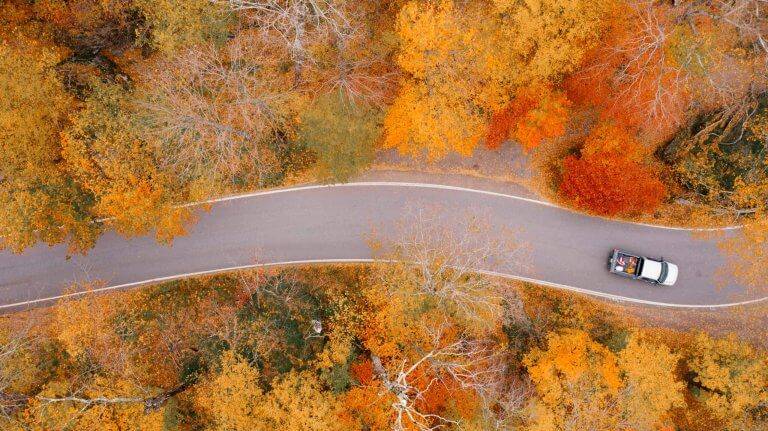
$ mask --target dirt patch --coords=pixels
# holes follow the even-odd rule
[[[531,155],[527,153],[517,145],[507,142],[500,149],[490,150],[479,144],[469,158],[455,153],[450,153],[443,159],[431,162],[424,159],[417,159],[401,155],[394,149],[380,151],[374,163],[374,169],[383,170],[418,171],[430,173],[450,173],[516,183],[530,187],[534,192],[535,174],[531,166]]]
[[[750,305],[733,307],[725,309],[690,309],[684,310],[649,307],[636,305],[617,305],[626,315],[637,318],[645,326],[654,327],[663,327],[681,331],[700,331],[719,336],[735,333],[740,337],[764,348],[768,348],[768,302]]]

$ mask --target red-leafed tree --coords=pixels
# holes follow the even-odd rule
[[[765,91],[766,82],[760,70],[764,69],[766,52],[763,34],[765,30],[765,7],[749,0],[725,2],[662,2],[647,0],[628,0],[623,7],[615,9],[616,13],[606,20],[607,26],[601,37],[601,42],[585,55],[581,68],[562,82],[569,99],[580,105],[598,106],[606,118],[640,128],[646,136],[659,142],[664,141],[683,124],[700,114],[724,106],[740,107],[744,102]]]
[[[515,119],[509,106],[505,109],[493,113],[486,133],[485,144],[488,149],[496,149],[500,147],[504,141],[508,139],[509,137],[512,126]]]
[[[603,215],[643,213],[651,212],[660,205],[666,193],[665,186],[658,178],[652,168],[643,163],[643,149],[626,129],[610,124],[603,124],[596,127],[587,138],[581,151],[580,157],[570,156],[564,159],[561,192],[578,207]]]
[[[580,104],[597,106],[602,109],[604,117],[634,127],[642,127],[656,135],[665,136],[682,122],[690,99],[689,47],[687,40],[681,41],[679,26],[675,19],[682,12],[667,5],[645,0],[631,0],[627,8],[613,17],[600,45],[587,54],[582,68],[564,81],[564,86],[570,99]]]
[[[552,90],[550,86],[536,85],[531,85],[518,90],[513,100],[505,109],[493,114],[486,134],[486,147],[493,149],[498,148],[505,140],[511,137],[517,141],[527,150],[535,148],[545,139],[552,139],[563,135],[568,117],[568,110],[570,103],[563,93]]]

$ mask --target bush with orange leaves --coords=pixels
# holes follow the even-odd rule
[[[518,90],[514,99],[505,109],[493,114],[487,131],[485,145],[491,149],[498,148],[505,140],[511,137],[520,143],[527,151],[539,146],[543,140],[556,138],[565,134],[565,127],[568,117],[568,109],[571,104],[562,92],[554,91],[550,86],[536,85],[531,85]]]
[[[575,206],[602,215],[633,214],[652,212],[660,205],[666,194],[666,189],[652,168],[642,161],[646,152],[626,129],[605,123],[596,127],[586,139],[579,157],[569,156],[563,161],[563,173],[560,190]]]

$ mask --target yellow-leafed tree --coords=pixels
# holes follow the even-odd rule
[[[198,387],[195,396],[195,402],[199,409],[210,417],[213,430],[219,430],[246,429],[254,431],[265,431],[271,429],[260,419],[264,414],[264,395],[260,385],[258,371],[233,352],[227,350],[222,357],[220,373],[212,375]]]
[[[23,424],[20,429],[47,430],[112,431],[162,431],[164,427],[164,407],[150,411],[145,411],[144,397],[154,395],[153,390],[148,393],[147,388],[139,387],[127,379],[98,376],[76,387],[69,383],[58,381],[50,382],[31,400],[25,412],[20,415],[19,425]]]
[[[482,133],[485,120],[480,108],[474,103],[481,84],[478,76],[480,39],[477,29],[471,27],[461,11],[454,7],[451,1],[443,1],[436,5],[412,2],[405,5],[398,16],[397,31],[401,46],[396,62],[407,73],[401,89],[385,119],[384,127],[386,131],[385,146],[397,148],[399,152],[416,156],[426,155],[433,159],[442,157],[452,150],[466,156],[470,154]]]
[[[214,430],[226,431],[233,430],[248,430],[319,431],[340,429],[337,413],[337,401],[330,391],[324,391],[316,376],[309,372],[298,372],[292,371],[273,382],[272,390],[265,393],[260,387],[260,373],[244,359],[227,350],[222,357],[220,372],[211,375],[197,390],[195,397],[195,404],[210,417]]]
[[[533,409],[533,423],[530,430],[565,430],[568,422],[580,424],[575,429],[614,429],[617,423],[618,415],[613,400],[618,394],[621,384],[618,364],[615,355],[605,347],[591,340],[588,334],[575,330],[569,330],[559,334],[550,334],[547,339],[547,350],[534,350],[525,357],[525,364],[535,385],[538,397]]]
[[[189,209],[174,207],[174,202],[183,200],[181,187],[175,185],[172,175],[159,169],[159,161],[154,152],[152,145],[140,137],[130,111],[129,100],[131,93],[115,85],[94,84],[93,93],[85,103],[82,109],[71,117],[72,125],[62,136],[62,151],[70,175],[95,196],[93,212],[96,217],[105,219],[120,232],[128,236],[146,234],[150,228],[155,228],[158,239],[167,240],[184,233],[184,225],[190,218]]]
[[[689,368],[697,375],[693,380],[701,386],[701,398],[716,417],[727,422],[737,422],[746,419],[748,410],[768,402],[768,359],[760,352],[733,335],[723,338],[715,339],[704,333],[700,333],[696,337],[692,346],[691,356],[688,360]],[[737,425],[734,429],[740,429]]]
[[[658,430],[661,423],[671,408],[683,406],[683,393],[685,386],[683,382],[677,379],[674,371],[681,356],[672,352],[666,345],[653,342],[644,338],[639,334],[634,334],[630,339],[627,345],[618,355],[618,361],[624,381],[624,389],[621,403],[624,407],[624,413],[625,421],[629,423],[631,428],[636,431],[653,431]]]
[[[546,82],[557,79],[572,71],[579,65],[588,51],[596,45],[608,19],[611,15],[616,4],[613,0],[493,0],[499,22],[497,39],[501,56],[507,62],[515,62],[523,67],[518,70],[521,82]],[[504,70],[498,70],[494,75],[501,75]],[[494,64],[503,66],[501,61]]]
[[[59,134],[66,124],[66,114],[73,106],[74,101],[65,91],[53,68],[62,58],[55,47],[44,45],[39,41],[18,36],[12,43],[0,41],[0,147],[0,245],[19,252],[39,241],[53,244],[67,241],[73,249],[84,250],[94,242],[98,227],[90,222],[88,210],[90,197],[66,176],[61,158]]]
[[[629,429],[653,431],[666,424],[666,415],[671,408],[681,405],[683,384],[677,380],[674,373],[676,364],[679,358],[666,347],[643,339],[636,334],[631,336],[626,347],[617,354],[593,340],[587,333],[576,329],[548,335],[546,350],[535,349],[527,355],[524,361],[537,392],[533,405],[529,429],[542,431],[594,429],[605,430]]]

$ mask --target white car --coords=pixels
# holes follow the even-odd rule
[[[662,259],[654,259],[637,255],[618,249],[614,249],[609,262],[609,268],[610,272],[629,278],[642,280],[650,283],[668,286],[673,286],[677,280],[679,272],[677,265],[667,262]]]

